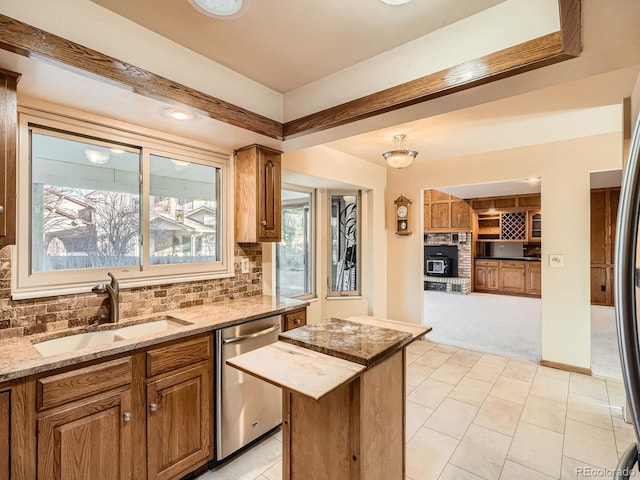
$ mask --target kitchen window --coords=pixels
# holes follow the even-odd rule
[[[224,209],[228,157],[201,149],[160,141],[154,138],[48,115],[44,118],[20,113],[19,206],[17,272],[12,291],[14,299],[86,291],[97,282],[105,280],[107,271],[113,272],[124,286],[133,286],[229,276],[233,273],[232,249],[225,239],[227,215]]]
[[[295,186],[286,186],[282,190],[282,241],[276,244],[276,292],[277,296],[304,298],[313,298],[315,294],[314,271],[314,244],[313,240],[314,224],[314,206],[315,194],[313,190]]]
[[[360,296],[361,281],[360,250],[360,235],[361,199],[359,191],[346,191],[344,192],[328,192],[330,218],[329,265],[330,278],[328,284],[328,296]]]

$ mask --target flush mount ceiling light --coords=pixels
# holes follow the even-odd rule
[[[167,108],[163,110],[163,114],[175,120],[183,121],[190,120],[194,119],[197,115],[193,112],[185,109],[173,107],[171,108]]]
[[[197,10],[202,13],[209,16],[220,19],[226,19],[235,18],[245,13],[248,7],[248,0],[188,0],[191,5]]]
[[[179,167],[183,167],[186,166],[190,164],[190,163],[191,162],[178,160],[174,159],[169,160],[175,165]]]
[[[386,160],[389,166],[400,169],[407,167],[413,162],[414,158],[418,155],[418,151],[408,150],[406,143],[406,134],[399,134],[394,136],[391,150],[383,154],[383,156]]]
[[[407,3],[412,0],[380,0],[384,3],[390,5],[401,5]]]
[[[87,149],[84,151],[86,159],[95,164],[101,165],[106,163],[109,161],[110,157],[109,153],[102,151]]]

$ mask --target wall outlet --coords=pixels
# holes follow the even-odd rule
[[[563,267],[563,255],[559,254],[549,254],[549,266],[554,267]]]
[[[242,257],[241,260],[241,273],[248,273],[250,272],[250,268],[249,259],[246,257]]]

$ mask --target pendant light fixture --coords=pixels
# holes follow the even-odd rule
[[[398,134],[393,137],[393,140],[391,150],[383,154],[383,156],[386,160],[389,166],[400,169],[410,166],[414,159],[418,154],[418,152],[407,148],[406,139],[406,134]]]

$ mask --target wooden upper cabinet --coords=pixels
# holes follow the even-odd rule
[[[492,197],[479,198],[469,199],[468,201],[474,211],[481,211],[497,209],[506,210],[522,210],[541,209],[541,194],[525,194],[523,195]]]
[[[436,190],[426,190],[424,194],[424,232],[449,232],[472,231],[472,211],[469,205],[461,199]]]
[[[0,69],[0,208],[0,237],[4,237],[0,243],[8,244],[15,244],[16,220],[16,175],[17,153],[17,100],[16,89],[20,74],[15,73]]]
[[[281,238],[281,152],[258,145],[251,145],[235,151],[235,241],[239,243],[272,242],[279,242]]]

